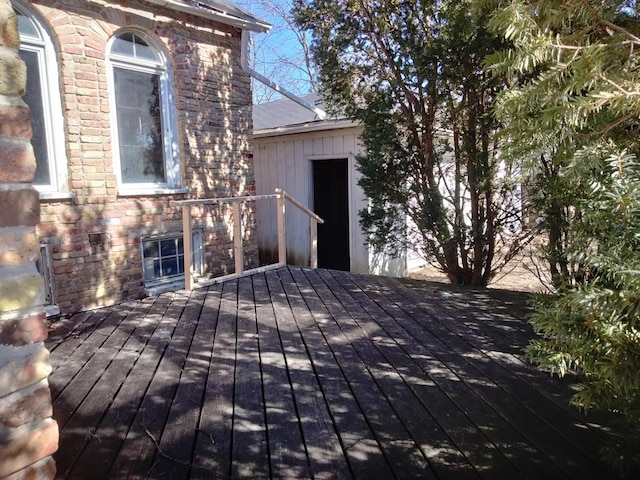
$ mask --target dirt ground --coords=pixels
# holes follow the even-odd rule
[[[546,272],[540,272],[532,261],[530,255],[522,255],[517,258],[492,280],[488,288],[494,288],[530,292],[536,292],[549,291],[547,286],[548,282],[543,281],[539,277],[544,277]],[[434,267],[426,266],[426,267],[410,272],[408,277],[413,279],[424,280],[448,283],[447,277]]]

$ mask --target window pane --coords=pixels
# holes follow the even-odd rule
[[[164,183],[166,180],[164,164],[164,155],[161,120],[159,78],[157,74],[114,68],[115,89],[118,129],[118,136],[123,183]]]
[[[21,37],[30,36],[39,39],[41,38],[37,28],[34,24],[32,20],[27,17],[20,12],[16,12],[18,18],[19,30]]]
[[[143,248],[144,256],[147,257],[158,257],[159,255],[158,244],[155,240],[150,242],[145,242]]]
[[[165,257],[168,256],[175,256],[177,252],[176,249],[176,241],[175,239],[171,239],[169,240],[165,240],[161,242],[161,256]]]
[[[171,276],[179,274],[178,267],[178,262],[176,257],[171,257],[169,258],[164,258],[160,261],[162,261],[162,276]]]
[[[36,169],[34,181],[34,185],[50,185],[52,184],[46,135],[46,131],[44,101],[42,93],[41,74],[39,59],[39,52],[20,50],[19,53],[27,68],[27,76],[26,93],[24,97],[25,103],[30,107],[31,113],[31,120],[33,135],[31,141],[36,159]]]
[[[139,37],[135,36],[135,41],[134,45],[135,51],[135,57],[148,60],[159,63],[160,61],[154,49],[150,47]]]
[[[144,258],[144,273],[145,281],[153,280],[159,273],[159,260],[151,258]]]
[[[146,283],[170,280],[176,277],[180,277],[184,275],[184,263],[183,240],[181,236],[170,238],[144,241],[142,250],[143,254],[144,270],[144,279]],[[194,237],[194,241],[196,245],[200,245],[201,238],[197,233]],[[196,266],[197,271],[201,270]]]
[[[117,54],[129,56],[134,57],[133,34],[129,33],[125,33],[114,39],[112,46],[112,52]]]
[[[158,64],[162,63],[155,50],[151,47],[140,37],[132,33],[125,33],[118,36],[114,41],[111,49],[112,53],[119,55],[131,57],[133,59],[144,59]]]

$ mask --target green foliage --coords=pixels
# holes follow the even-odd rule
[[[545,251],[556,286],[566,283],[581,283],[584,272],[581,266],[568,262],[566,249],[570,242],[567,226],[582,214],[574,200],[584,188],[575,177],[569,181],[562,171],[577,150],[604,137],[614,139],[618,145],[631,151],[637,151],[635,135],[629,135],[638,128],[637,116],[640,111],[636,48],[640,45],[636,36],[637,24],[632,21],[636,7],[628,2],[601,2],[598,9],[586,1],[571,1],[563,2],[545,0],[533,2],[512,1],[495,13],[491,21],[492,27],[503,32],[514,45],[513,49],[494,53],[488,60],[492,70],[515,79],[514,84],[499,100],[496,110],[502,118],[508,118],[508,128],[504,131],[506,148],[513,157],[528,159],[528,191],[539,193],[531,199],[541,221],[541,226],[550,236]]]
[[[393,253],[400,248],[411,248],[441,268],[454,283],[486,285],[494,273],[518,251],[528,232],[523,232],[518,197],[518,169],[497,154],[499,150],[496,134],[500,126],[491,112],[498,92],[505,88],[505,77],[487,74],[483,66],[484,56],[504,46],[503,41],[484,27],[486,18],[475,11],[471,0],[374,1],[318,0],[296,2],[296,17],[301,26],[313,34],[312,54],[318,67],[323,98],[337,111],[342,111],[362,124],[366,155],[359,157],[360,183],[370,203],[369,209],[361,212],[361,222],[375,248]]]
[[[638,60],[635,50],[640,44],[637,34],[637,14],[627,1],[602,2],[598,10],[588,1],[565,1],[544,0],[533,2],[514,1],[493,16],[491,24],[494,28],[501,29],[516,48],[494,54],[489,61],[495,70],[516,77],[524,78],[524,82],[504,95],[501,101],[503,108],[511,113],[521,128],[555,135],[556,143],[571,142],[582,136],[596,137],[611,133],[624,122],[635,122],[640,111],[640,98]]]
[[[623,435],[617,444],[609,446],[607,457],[623,469],[640,465],[639,437],[640,433],[640,263],[640,165],[634,155],[616,152],[613,145],[582,150],[568,168],[589,187],[581,199],[583,215],[571,223],[570,230],[572,241],[568,249],[568,256],[590,274],[581,285],[559,289],[557,293],[541,300],[532,321],[535,329],[544,335],[544,339],[533,342],[529,348],[528,355],[544,367],[561,375],[571,370],[583,374],[582,389],[572,398],[575,404],[585,409],[593,408],[609,410],[621,416]]]
[[[638,134],[640,110],[640,77],[637,50],[640,45],[640,15],[634,2],[571,0],[561,1],[541,0],[528,2],[488,2],[501,5],[492,18],[492,25],[514,43],[512,49],[494,54],[489,60],[492,70],[514,77],[514,86],[502,95],[497,110],[509,123],[504,133],[509,154],[526,158],[531,185],[539,192],[532,200],[549,239],[546,252],[558,288],[556,293],[540,299],[532,323],[544,338],[530,345],[529,354],[534,360],[550,370],[562,375],[571,370],[582,374],[583,386],[573,400],[579,407],[607,410],[616,413],[622,424],[619,438],[606,449],[607,458],[622,470],[640,467],[640,247],[640,174]]]

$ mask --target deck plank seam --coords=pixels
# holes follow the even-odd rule
[[[414,396],[414,400],[422,405],[433,423],[448,440],[465,458],[469,466],[475,469],[474,463],[469,458],[455,439],[451,437],[444,425],[433,414],[415,390],[394,365],[390,358],[382,351],[381,345],[378,344],[365,327],[369,322],[367,321],[373,321],[373,314],[367,310],[376,304],[369,299],[369,302],[365,302],[354,297],[353,292],[348,291],[344,286],[341,281],[331,284],[331,289],[355,322],[359,325],[361,329],[367,337],[373,348],[377,350],[388,366],[401,380],[406,389]],[[395,406],[395,401],[385,393],[383,393],[392,407],[407,429],[410,433],[417,446],[422,445],[416,434],[411,433],[411,427],[402,418],[402,414]],[[384,326],[380,323],[383,319],[380,317],[376,317],[375,323],[386,333],[389,340],[397,344],[392,335],[384,330]],[[425,454],[425,458],[436,473],[438,468],[429,457]],[[327,275],[331,275],[335,280],[339,272],[328,272]],[[349,300],[355,304],[352,306],[346,304]]]
[[[389,460],[386,452],[375,433],[372,425],[359,398],[354,389],[353,382],[349,380],[345,367],[341,363],[335,350],[331,345],[328,333],[321,326],[322,320],[329,321],[333,321],[333,318],[322,300],[320,295],[308,277],[307,272],[303,269],[298,270],[290,269],[290,272],[295,281],[294,271],[297,271],[304,277],[309,287],[315,294],[314,300],[323,307],[319,313],[309,302],[309,293],[305,294],[298,288],[316,323],[317,329],[325,344],[329,350],[343,380],[346,384],[350,394],[357,406],[358,411],[366,425],[367,430],[371,437],[375,442],[388,468],[391,468]],[[344,439],[337,424],[336,417],[332,413],[332,416],[341,447],[347,460],[349,469],[354,478],[358,478],[355,467],[350,460],[349,452],[351,448]],[[327,401],[329,411],[331,411],[331,402],[326,394],[326,390],[322,383],[321,378],[319,378],[319,383]],[[296,280],[296,284],[300,284],[300,280]]]
[[[396,349],[409,361],[413,368],[432,381],[442,395],[450,401],[475,429],[478,435],[482,436],[486,442],[492,445],[496,453],[502,457],[505,461],[509,461],[505,454],[485,434],[454,400],[442,389],[440,384],[412,358],[411,354],[397,341],[397,337],[403,335],[399,331],[386,324],[392,322],[407,335],[411,335],[395,322],[394,318],[379,308],[372,298],[366,296],[363,289],[354,282],[347,279],[339,272],[330,272],[338,282],[334,287],[338,292],[342,292],[358,304],[361,310],[360,316],[365,315],[364,320],[353,317],[355,321],[373,322],[385,332],[388,340],[392,342]],[[403,381],[406,386],[429,414],[433,421],[454,446],[458,449],[478,474],[477,465],[468,454],[473,453],[449,433],[450,429],[445,426],[431,410],[429,406],[406,378],[404,374],[396,368],[397,362],[392,360],[390,356],[382,351],[392,347],[385,346],[384,342],[379,342],[370,336],[371,342],[397,374]],[[365,301],[356,298],[365,296],[369,299],[368,308],[375,307],[378,311],[374,321],[373,313],[365,307]],[[357,290],[355,293],[347,290],[346,285],[351,285]],[[349,307],[349,312],[354,312],[355,307]],[[517,467],[510,463],[515,468]]]
[[[285,345],[283,339],[283,335],[277,323],[277,314],[276,310],[267,279],[267,274],[263,273],[260,277],[264,279],[264,286],[266,289],[269,296],[274,322],[274,328],[277,333],[277,338],[285,368],[288,386],[293,404],[294,414],[297,420],[297,429],[300,435],[305,454],[307,471],[312,473],[312,464],[310,459],[310,455],[301,418],[299,401],[296,396],[291,370],[285,349]]]
[[[483,364],[467,354],[463,355],[472,366],[476,370],[495,384],[506,394],[532,415],[536,413],[532,406],[523,401],[522,396],[514,394],[511,388],[506,387],[502,384],[494,382],[502,376],[489,376],[484,368],[478,368]],[[452,329],[452,325],[461,324],[460,320],[447,314],[443,316],[447,319],[446,325],[440,315],[434,315],[429,311],[424,312],[430,316],[433,321],[441,325],[442,328],[457,336],[458,338],[462,338],[474,348],[490,359],[492,358],[484,353],[480,345],[474,344],[475,335],[463,336],[456,330]],[[547,427],[564,437],[569,441],[573,448],[581,448],[568,438],[566,438],[564,431],[558,430],[558,425],[551,421],[545,418],[543,421]],[[497,364],[506,374],[508,379],[512,377],[527,388],[531,387],[530,386],[502,364]],[[399,305],[396,301],[395,306],[401,310],[411,308],[414,304],[410,302],[404,302]],[[578,421],[582,420],[577,416],[575,411],[570,411],[565,405],[565,409]],[[524,432],[522,432],[528,440],[534,444],[537,443]],[[493,369],[496,362],[487,362]],[[597,461],[594,465],[598,464],[598,468],[603,468]],[[514,421],[505,416],[507,421]],[[418,304],[418,308],[422,308],[422,304]],[[496,410],[501,414],[500,410]]]
[[[396,437],[400,432],[393,435],[386,434],[375,427],[375,419],[381,414],[370,411],[373,408],[392,409],[394,416],[384,416],[387,422],[393,417],[397,422],[394,428],[404,429],[401,436],[417,446],[417,444],[398,416],[379,382],[374,374],[359,353],[354,341],[350,337],[348,332],[338,319],[342,316],[334,314],[336,297],[330,289],[322,275],[322,269],[316,271],[304,273],[314,287],[320,300],[323,304],[333,322],[346,340],[342,346],[343,353],[336,356],[340,365],[349,365],[352,373],[357,371],[356,367],[360,368],[362,378],[373,386],[386,400],[378,405],[368,402],[364,402],[363,397],[370,397],[370,392],[366,390],[361,391],[353,387],[353,394],[358,398],[363,412],[368,422],[374,421],[368,425],[372,431],[390,466],[396,465],[393,469],[404,468],[400,465],[409,460],[392,454],[396,449],[395,444],[399,441]],[[413,457],[413,461],[418,461],[421,457],[427,466],[431,464],[419,448],[420,457]],[[345,358],[340,360],[340,356],[345,354],[358,359],[358,361],[349,361]],[[349,383],[353,385],[354,379],[345,371],[344,373]],[[327,336],[327,340],[331,346],[331,336]],[[396,470],[395,474],[403,477],[402,473]],[[332,298],[334,302],[329,301]]]
[[[320,385],[320,379],[317,374],[317,370],[313,365],[313,360],[310,356],[308,348],[304,340],[304,336],[298,327],[293,311],[293,307],[287,294],[283,277],[289,272],[289,268],[278,269],[277,273],[269,272],[267,276],[267,282],[276,314],[276,323],[282,344],[283,351],[286,358],[293,357],[287,360],[287,364],[291,366],[291,361],[295,361],[297,356],[302,358],[301,352],[304,352],[304,357],[308,363],[311,370],[311,376],[301,377],[300,380],[307,378],[306,383],[311,382],[319,390],[322,397],[321,409],[319,413],[322,417],[322,425],[331,424],[331,429],[336,436],[336,440],[343,455],[342,446],[325,394]],[[308,454],[310,473],[316,475],[315,458],[310,454],[307,445],[315,427],[309,423],[302,411],[313,407],[306,405],[298,399],[294,388],[293,393],[298,409],[298,416],[306,450]],[[285,327],[291,323],[295,324],[297,338],[299,338],[302,346],[296,346],[292,338],[284,338],[292,336]],[[323,437],[322,448],[333,449],[331,437],[327,438]],[[292,384],[297,383],[293,376],[297,370],[289,367]],[[329,417],[328,423],[324,417],[325,413]],[[277,298],[282,299],[280,303]]]

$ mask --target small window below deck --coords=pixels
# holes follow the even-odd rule
[[[145,288],[149,294],[154,294],[177,289],[184,288],[184,247],[182,234],[149,237],[142,240],[142,247],[143,267]],[[202,231],[197,230],[193,232],[192,241],[193,252],[192,263],[195,275],[201,275],[203,270],[203,248]]]

